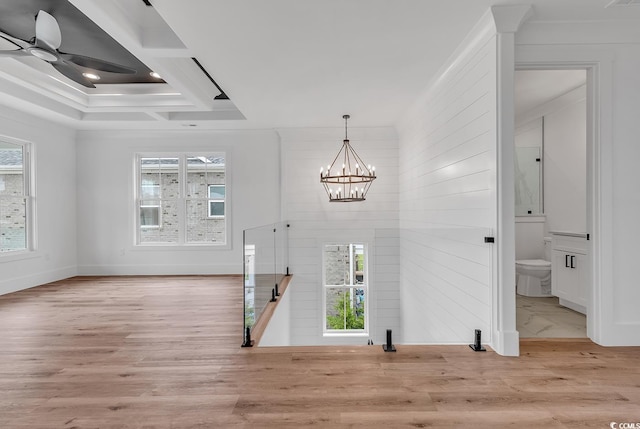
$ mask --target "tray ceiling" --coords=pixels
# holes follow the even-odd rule
[[[97,88],[86,88],[58,73],[50,64],[35,57],[0,57],[0,102],[80,128],[100,128],[114,122],[145,127],[157,122],[168,127],[220,120],[243,120],[243,116],[196,57],[188,50],[154,9],[143,2],[134,0],[101,2],[65,0],[3,0],[0,4],[0,31],[21,40],[30,41],[35,37],[35,17],[40,9],[52,15],[59,24],[62,40],[59,51],[92,57],[122,65],[137,71],[132,74],[98,72],[100,79],[93,82]],[[0,50],[14,50],[18,47],[0,38]],[[152,77],[151,71],[158,73],[162,78]],[[88,69],[77,67],[82,72],[93,72]]]

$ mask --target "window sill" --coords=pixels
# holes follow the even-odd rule
[[[232,248],[230,243],[217,245],[213,244],[187,244],[183,245],[167,244],[153,243],[155,244],[139,244],[134,246],[129,250],[134,251],[202,251],[231,250]]]
[[[323,335],[325,337],[369,337],[369,333],[367,332],[324,332]]]

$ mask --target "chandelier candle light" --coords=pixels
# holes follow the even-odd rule
[[[343,141],[343,145],[331,164],[325,170],[321,166],[320,173],[320,181],[323,185],[328,196],[330,202],[347,202],[364,201],[367,193],[371,184],[376,178],[375,167],[365,164],[352,147],[348,139],[347,128],[347,120],[351,117],[348,115],[344,115],[345,125],[345,138]]]

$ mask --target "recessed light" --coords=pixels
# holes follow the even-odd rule
[[[84,72],[86,73],[82,73],[83,76],[91,80],[100,80],[100,76],[97,75],[92,73],[88,73]]]
[[[161,76],[156,72],[152,72],[154,71],[150,72],[150,76],[152,76],[152,77],[157,79],[161,79]]]

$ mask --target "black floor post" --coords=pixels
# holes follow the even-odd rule
[[[253,346],[253,342],[251,339],[250,327],[246,327],[245,341],[242,345],[242,347],[251,347]]]
[[[392,331],[391,329],[387,329],[386,334],[386,342],[387,343],[382,346],[384,351],[387,352],[396,352],[396,348],[393,346],[392,341]]]
[[[481,330],[477,329],[475,331],[475,340],[474,344],[470,344],[469,347],[473,350],[477,352],[483,352],[487,350],[481,345]]]

